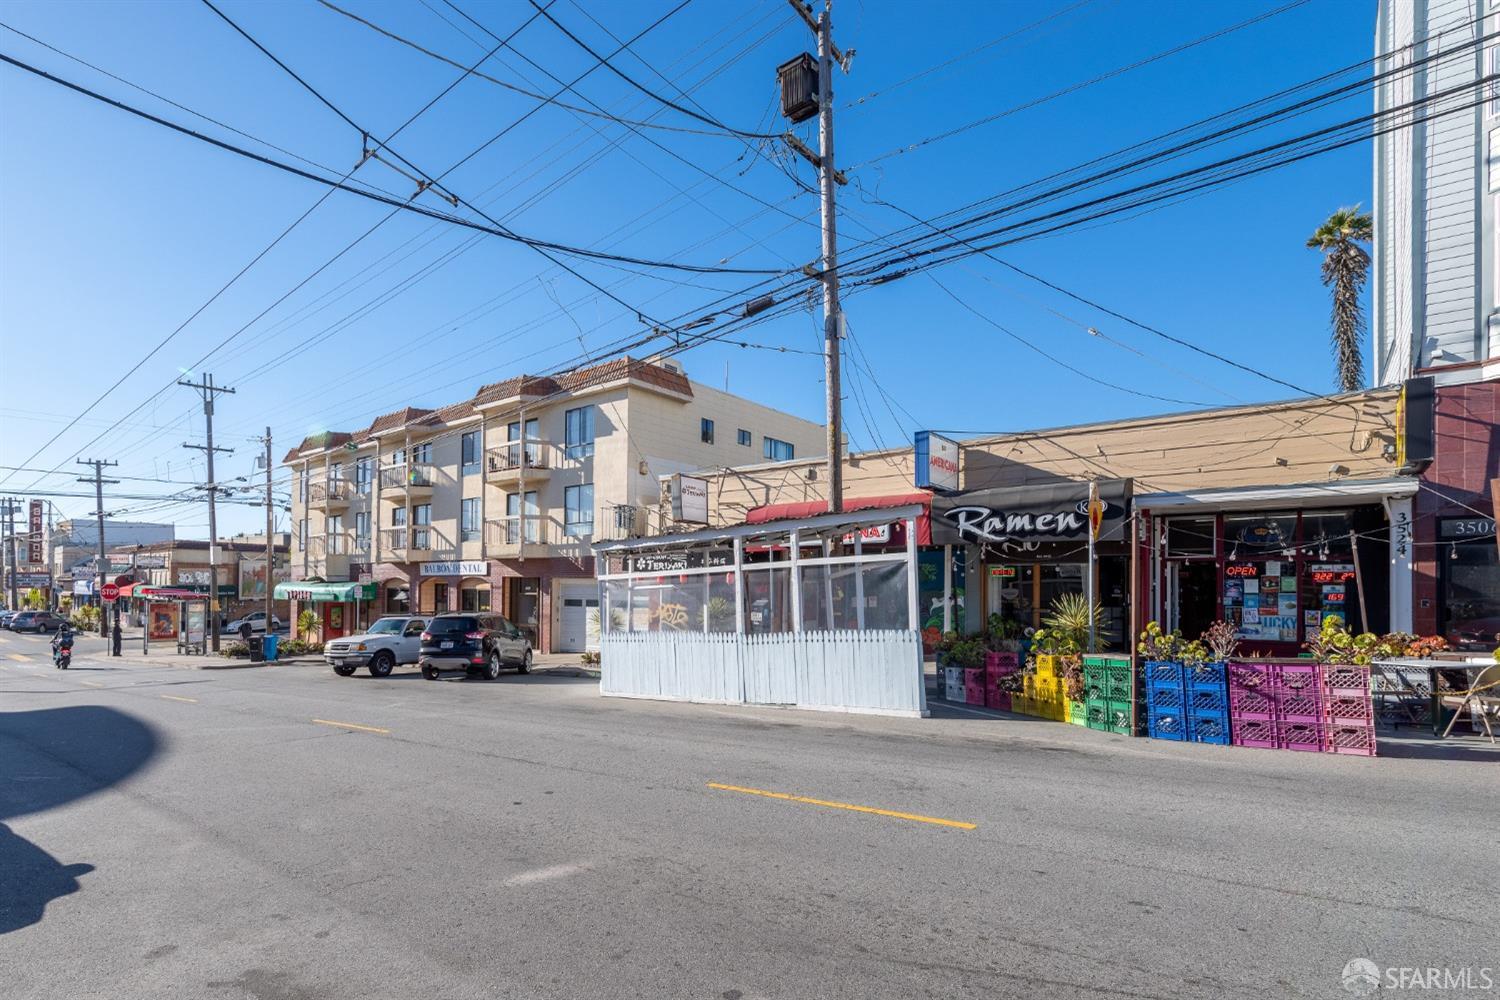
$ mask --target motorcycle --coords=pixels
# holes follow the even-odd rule
[[[74,641],[74,637],[71,631],[59,630],[54,637],[52,644],[52,649],[54,664],[58,669],[68,669],[71,661],[71,654]]]

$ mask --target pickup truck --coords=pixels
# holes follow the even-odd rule
[[[352,676],[360,666],[367,666],[371,677],[386,677],[397,664],[418,663],[421,637],[426,625],[427,618],[404,616],[388,616],[377,619],[364,634],[337,638],[324,643],[323,657],[339,676]]]

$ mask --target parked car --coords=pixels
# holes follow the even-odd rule
[[[64,625],[68,624],[67,620],[49,611],[22,611],[13,617],[8,627],[14,632],[34,632],[39,633],[54,632]]]
[[[420,655],[421,638],[428,619],[420,617],[387,616],[379,619],[363,634],[329,640],[323,647],[324,660],[341,676],[351,676],[360,666],[367,666],[372,677],[388,676],[397,664],[417,663]]]
[[[228,633],[238,633],[247,641],[251,634],[256,632],[265,633],[265,611],[256,611],[227,623],[221,631]],[[278,616],[272,614],[272,631],[278,631],[281,627],[281,622]]]
[[[467,673],[476,673],[490,680],[497,679],[505,666],[515,667],[521,673],[530,673],[533,653],[528,637],[518,628],[501,615],[450,613],[432,617],[420,638],[420,665],[424,678],[435,681],[444,672],[463,670]]]
[[[9,628],[12,620],[20,612],[11,610],[0,611],[0,628]]]

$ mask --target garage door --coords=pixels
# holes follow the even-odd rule
[[[586,650],[597,650],[599,646],[599,597],[597,583],[582,584],[565,584],[562,590],[562,611],[560,635],[556,651],[565,652],[581,652]]]

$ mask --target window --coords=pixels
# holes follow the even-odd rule
[[[373,463],[370,456],[358,458],[355,464],[355,480],[356,492],[361,495],[368,495],[371,491],[373,476]]]
[[[330,464],[328,472],[328,479],[329,483],[338,483],[343,481],[343,465],[341,462]]]
[[[430,464],[431,460],[431,443],[423,443],[423,444],[412,446],[410,458],[411,462],[416,463]]]
[[[326,527],[327,543],[327,552],[331,555],[337,555],[344,554],[345,550],[342,515],[330,515],[327,519]]]
[[[565,534],[572,536],[592,535],[594,517],[593,484],[565,487]]]
[[[539,455],[536,443],[539,437],[539,426],[537,418],[525,420],[524,436],[526,440],[525,449],[527,465],[535,466],[539,464]],[[507,442],[515,442],[520,441],[522,434],[522,428],[519,421],[512,421],[507,426]],[[517,454],[506,456],[507,461],[519,464],[520,455],[517,449],[507,449]]]
[[[409,612],[409,592],[405,585],[393,585],[386,590],[386,612],[393,614],[405,614]]]
[[[308,501],[309,474],[305,468],[298,473],[298,493],[299,501],[305,505]]]
[[[390,464],[394,466],[398,466],[406,464],[406,454],[405,449],[395,449],[390,456]]]
[[[308,520],[304,518],[299,521],[298,535],[299,543],[299,549],[306,552],[308,543]]]
[[[700,419],[700,435],[702,443],[714,444],[714,420],[707,418]]]
[[[565,434],[566,456],[571,459],[593,456],[594,450],[594,410],[591,405],[579,408],[567,410],[565,414]]]
[[[423,526],[431,525],[431,503],[414,505],[412,509],[412,525]]]
[[[390,524],[394,527],[404,527],[407,522],[406,518],[407,512],[405,507],[396,506],[391,508],[391,519]]]
[[[449,610],[449,605],[448,584],[441,582],[433,584],[433,593],[434,611],[441,613]]]
[[[517,544],[522,541],[532,543],[540,541],[538,518],[537,495],[535,491],[527,491],[524,500],[524,512],[522,508],[522,498],[520,494],[512,493],[506,495],[506,510],[507,518],[504,537],[505,544]]]
[[[1210,516],[1201,518],[1172,518],[1167,521],[1166,530],[1167,556],[1190,556],[1194,555],[1211,556],[1215,555],[1215,537],[1216,527],[1215,518]]]
[[[477,474],[480,470],[480,457],[481,453],[480,440],[480,431],[476,430],[461,434],[461,470],[463,475]]]
[[[1500,114],[1500,84],[1492,78],[1487,87],[1486,113],[1488,117],[1495,117]],[[1488,69],[1491,76],[1500,71],[1500,46],[1490,48],[1487,54]]]
[[[748,447],[752,446],[752,433],[747,429],[740,428],[737,432],[737,441],[738,445]]]
[[[480,498],[469,498],[462,501],[461,508],[460,540],[465,542],[478,540],[481,532]]]
[[[354,546],[356,550],[361,552],[368,551],[370,544],[370,533],[371,525],[369,512],[361,511],[355,513],[354,530]]]
[[[776,461],[791,461],[795,456],[794,446],[790,443],[767,436],[763,440],[763,454],[765,459]]]
[[[464,584],[460,591],[460,611],[472,613],[490,612],[490,587],[476,584]]]
[[[422,504],[412,506],[412,519],[413,529],[411,533],[410,547],[417,549],[428,549],[431,545],[431,534],[428,527],[431,523],[431,504]]]

